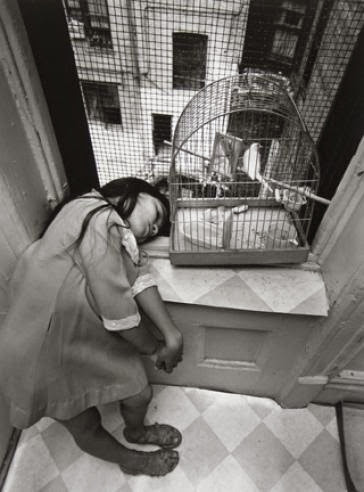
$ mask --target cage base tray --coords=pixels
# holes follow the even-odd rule
[[[310,249],[289,213],[279,207],[249,207],[248,211],[242,215],[237,216],[231,213],[231,209],[222,207],[223,210],[204,208],[183,208],[178,211],[172,229],[170,255],[171,262],[175,265],[233,265],[256,264],[302,263],[307,260]],[[281,231],[284,224],[287,238],[278,240],[276,234]],[[269,237],[269,230],[272,226],[277,229],[273,238]],[[211,210],[213,210],[214,221],[210,222],[206,219],[211,216]]]
[[[182,252],[170,251],[170,260],[173,265],[196,266],[210,266],[245,265],[292,264],[297,264],[306,262],[309,254],[309,247],[299,247],[294,250],[290,249],[275,251],[252,250],[239,252],[233,251],[220,251],[222,250],[199,252]]]

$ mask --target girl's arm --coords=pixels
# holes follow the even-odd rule
[[[151,355],[157,352],[159,345],[157,340],[149,330],[143,325],[138,326],[130,329],[124,330],[118,332],[120,336],[121,336],[130,343],[137,349],[140,354],[145,355]]]
[[[163,336],[165,345],[160,348],[157,353],[157,360],[156,365],[160,368],[164,367],[167,372],[171,372],[178,363],[182,359],[183,341],[182,335],[175,325],[168,312],[163,301],[160,296],[157,287],[152,286],[145,289],[135,296],[136,302],[150,319],[157,327]]]

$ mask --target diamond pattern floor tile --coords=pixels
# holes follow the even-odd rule
[[[217,306],[235,309],[246,309],[254,311],[269,311],[310,315],[326,316],[328,311],[328,302],[324,283],[320,273],[291,268],[264,267],[259,269],[246,267],[235,268],[217,267],[209,269],[197,267],[181,268],[173,266],[167,258],[154,258],[151,254],[150,261],[150,268],[156,280],[163,299],[171,302],[194,303],[209,306]]]
[[[67,486],[65,484],[62,478],[63,477],[58,476],[57,478],[51,481],[44,487],[39,491],[41,492],[68,492]]]
[[[240,465],[235,458],[230,455],[226,458],[198,485],[197,490],[199,492],[219,492],[234,491],[255,492],[259,492],[257,487]]]
[[[73,464],[63,471],[62,476],[69,492],[79,492],[83,491],[92,492],[101,492],[99,491],[115,492],[126,482],[126,476],[120,472],[119,467],[114,464],[105,462],[83,453]]]
[[[299,462],[305,470],[315,481],[321,488],[325,492],[342,492],[346,490],[344,478],[342,471],[340,444],[326,429],[321,432],[300,457]]]
[[[159,478],[142,476],[134,477],[122,473],[117,465],[98,460],[81,452],[61,425],[50,419],[44,419],[23,433],[13,460],[3,492],[243,492],[346,492],[341,458],[335,410],[328,406],[309,405],[306,409],[291,410],[283,409],[275,402],[267,398],[238,395],[193,388],[185,388],[159,385],[154,387],[154,396],[147,415],[149,421],[167,422],[178,427],[183,432],[183,442],[179,448],[180,462],[176,469],[167,476]],[[122,433],[123,425],[117,404],[109,404],[100,408],[104,425],[118,439],[125,444]]]
[[[59,471],[62,471],[66,469],[82,455],[82,452],[75,443],[72,437],[64,427],[58,423],[55,422],[42,432],[42,437]]]
[[[227,450],[207,423],[201,418],[197,418],[184,432],[184,438],[181,447],[181,464],[187,476],[193,485],[197,486],[199,482],[210,474],[215,468],[228,454]]]
[[[271,492],[287,492],[291,491],[298,492],[321,492],[322,490],[302,467],[299,463],[295,462],[291,466],[287,471],[277,483],[271,490]]]
[[[277,411],[271,413],[268,417],[264,419],[264,423],[279,440],[283,443],[287,450],[291,453],[293,457],[297,459],[308,446],[317,436],[323,429],[323,427],[319,421],[306,409],[291,410],[287,409],[285,412]]]
[[[223,396],[203,413],[203,418],[221,441],[229,452],[232,452],[244,438],[250,434],[260,422],[259,418],[253,410],[247,404],[244,396],[227,394]],[[221,415],[224,415],[224,419],[221,419]]]
[[[259,491],[265,492],[270,490],[287,470],[294,460],[292,456],[281,442],[274,435],[263,422],[250,434],[243,440],[233,453],[234,456],[242,467],[248,474],[257,486]]]

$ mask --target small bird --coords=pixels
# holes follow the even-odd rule
[[[262,183],[263,182],[263,178],[261,174],[261,159],[259,149],[261,144],[254,142],[246,149],[243,155],[243,162],[242,171],[246,173],[252,180],[257,180]]]
[[[272,188],[269,184],[264,178],[261,173],[261,158],[259,150],[261,146],[258,142],[253,142],[245,151],[243,155],[243,165],[240,169],[249,176],[250,179],[259,181],[262,185],[262,190],[268,190],[273,192]]]

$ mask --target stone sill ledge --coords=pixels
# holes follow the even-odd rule
[[[302,265],[246,266],[219,267],[173,266],[168,258],[168,238],[162,237],[151,242],[143,247],[149,255],[150,269],[157,282],[162,297],[165,301],[241,310],[314,316],[328,316],[329,305],[324,282],[318,265],[310,261]]]

